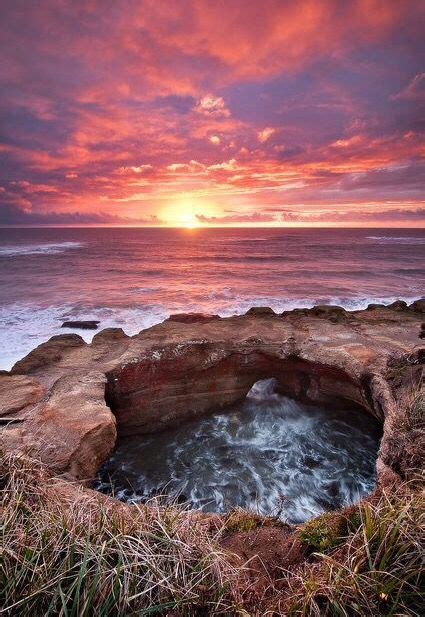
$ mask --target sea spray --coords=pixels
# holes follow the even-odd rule
[[[349,505],[373,490],[375,483],[375,465],[381,429],[373,418],[358,410],[326,409],[304,405],[274,392],[274,379],[257,381],[243,403],[228,410],[157,434],[119,439],[117,450],[102,469],[96,486],[100,490],[130,502],[139,502],[161,493],[188,503],[189,507],[209,512],[224,512],[236,507],[247,508],[264,515],[277,515],[288,522],[299,523],[328,510]]]

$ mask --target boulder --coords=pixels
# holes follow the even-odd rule
[[[21,360],[15,363],[10,373],[17,374],[23,374],[33,372],[52,363],[57,362],[72,349],[86,345],[84,339],[80,336],[76,334],[65,334],[51,337],[47,342],[43,343],[37,347]]]
[[[385,308],[395,311],[405,311],[408,307],[406,302],[401,300],[396,300],[396,301],[386,306],[388,307]]]
[[[329,320],[335,322],[343,321],[347,319],[348,315],[347,311],[343,308],[335,305],[315,305],[310,311],[310,313],[318,317],[324,318]]]
[[[62,323],[61,328],[66,328],[87,329],[97,329],[100,322],[101,321],[93,320],[78,320],[74,321],[70,320],[72,321],[66,321]]]
[[[102,462],[112,453],[116,438],[116,426],[115,417],[105,402],[104,393],[106,379],[104,373],[93,371],[76,371],[57,380],[49,392],[49,397],[38,405],[25,424],[26,440],[26,449],[30,451],[34,457],[40,459],[56,472],[85,483],[92,480]]]
[[[274,310],[272,308],[263,306],[254,306],[249,309],[245,314],[251,316],[275,316],[276,314]]]
[[[424,298],[414,301],[409,307],[410,309],[416,312],[421,313],[425,313],[425,300]]]
[[[95,334],[92,340],[92,345],[96,345],[100,343],[124,340],[129,338],[127,334],[123,330],[122,328],[106,328],[99,332],[100,333]]]
[[[198,313],[178,313],[176,314],[171,314],[167,321],[175,322],[180,323],[186,324],[205,323],[216,320],[221,319],[219,315]]]

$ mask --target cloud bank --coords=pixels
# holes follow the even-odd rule
[[[370,223],[418,225],[423,224],[424,184],[424,45],[425,4],[419,0],[392,2],[384,0],[266,0],[261,4],[254,0],[155,2],[151,0],[117,0],[113,3],[41,0],[35,4],[21,0],[3,0],[0,10],[1,67],[0,79],[0,225],[176,224],[187,212],[201,224]]]

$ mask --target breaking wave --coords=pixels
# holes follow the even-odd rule
[[[421,237],[405,236],[400,236],[396,237],[392,236],[367,236],[366,238],[370,240],[374,240],[383,243],[411,244],[425,244],[425,236]]]
[[[8,245],[0,247],[0,256],[12,257],[26,255],[45,255],[62,253],[69,250],[81,248],[84,243],[76,242],[62,242],[60,243],[54,243],[32,244],[24,245],[20,244],[16,245]]]
[[[78,333],[86,342],[90,342],[97,330],[61,329],[62,322],[68,320],[100,320],[100,329],[110,327],[122,327],[128,335],[133,335],[144,329],[161,322],[169,315],[159,306],[131,307],[108,307],[86,308],[76,305],[68,304],[57,306],[39,307],[28,304],[16,303],[12,305],[0,307],[0,369],[10,370],[14,363],[23,357],[38,345],[48,340],[51,336],[73,332]]]

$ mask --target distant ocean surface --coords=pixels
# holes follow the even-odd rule
[[[101,321],[100,328],[117,326],[132,334],[163,320],[173,312],[209,312],[226,316],[243,313],[253,305],[267,305],[278,311],[322,303],[339,304],[350,310],[364,308],[371,302],[388,303],[398,298],[411,302],[425,293],[425,229],[193,229],[98,229],[0,229],[0,369],[7,369],[36,346],[53,335],[73,331],[60,328],[62,321],[72,319],[97,319]],[[96,331],[76,331],[89,342]]]

